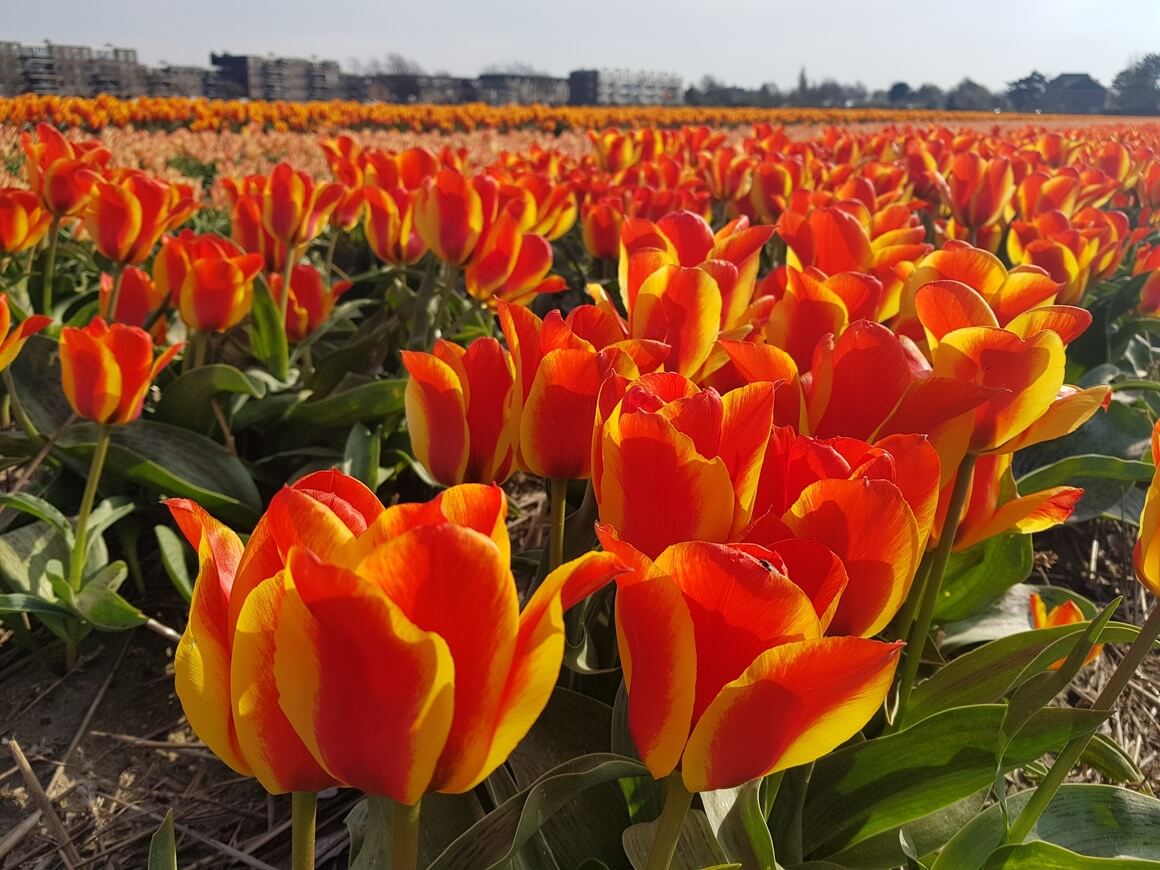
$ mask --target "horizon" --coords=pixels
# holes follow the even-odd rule
[[[828,10],[796,8],[772,11],[758,0],[739,0],[735,9],[710,15],[728,37],[707,44],[701,37],[704,7],[687,0],[666,3],[666,38],[642,41],[638,35],[658,30],[648,10],[607,0],[591,0],[582,19],[540,9],[536,21],[518,13],[525,4],[510,0],[461,8],[454,1],[392,10],[357,0],[333,0],[330,16],[315,27],[302,27],[302,11],[316,8],[305,0],[286,0],[277,19],[262,10],[206,0],[195,19],[176,28],[161,20],[170,4],[109,0],[100,10],[87,5],[72,10],[65,23],[47,7],[20,6],[9,13],[4,39],[29,44],[44,42],[135,49],[142,64],[208,67],[211,53],[314,58],[336,61],[343,70],[395,53],[431,72],[473,78],[490,66],[524,65],[562,79],[575,69],[620,68],[680,74],[686,88],[709,76],[724,84],[753,89],[770,82],[783,92],[792,90],[803,67],[811,83],[831,79],[877,91],[902,81],[915,88],[929,82],[947,91],[966,77],[996,92],[1037,69],[1050,79],[1062,73],[1087,73],[1107,87],[1132,58],[1160,49],[1146,35],[1160,33],[1160,4],[1129,0],[1106,4],[1096,19],[1076,0],[1033,0],[1020,5],[1020,14],[1007,29],[995,30],[989,9],[1009,11],[995,0],[982,0],[968,16],[960,10],[933,8],[922,17],[890,14],[899,2],[872,10],[847,0],[831,3]],[[792,30],[794,52],[775,51],[754,70],[752,42]],[[426,25],[431,19],[453,23],[466,39],[451,39]],[[768,21],[771,27],[728,27],[730,20]],[[605,9],[616,11],[618,27],[601,29]],[[960,61],[948,66],[945,43],[953,39]],[[824,28],[839,13],[846,26],[839,33]],[[221,21],[234,14],[229,37],[221,37]],[[1067,20],[1083,22],[1083,27],[1065,28]],[[564,45],[556,45],[562,32],[570,34]]]

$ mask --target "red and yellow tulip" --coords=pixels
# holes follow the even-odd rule
[[[42,330],[52,322],[52,318],[44,315],[31,315],[18,324],[13,324],[7,295],[0,292],[0,371],[6,370],[16,357],[23,346],[32,335]]]
[[[39,244],[50,228],[53,218],[52,214],[44,208],[36,194],[31,191],[15,188],[0,189],[0,253],[9,255],[21,253]]]

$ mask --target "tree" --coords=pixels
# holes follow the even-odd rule
[[[418,63],[395,52],[392,52],[387,55],[385,67],[387,74],[402,75],[420,76],[425,74],[423,67]]]
[[[1046,95],[1048,82],[1046,77],[1038,71],[1034,71],[1027,76],[1008,83],[1006,90],[1006,95],[1011,105],[1015,110],[1027,112],[1043,108]]]
[[[1134,115],[1160,115],[1160,54],[1152,53],[1132,63],[1117,75],[1112,84],[1112,94],[1113,106],[1118,112]]]
[[[924,83],[913,93],[911,101],[914,107],[928,109],[940,109],[945,107],[946,101],[946,94],[942,89],[932,83]]]
[[[516,61],[506,64],[491,64],[485,67],[482,71],[483,74],[498,74],[513,75],[535,77],[544,77],[549,74],[525,62]]]
[[[893,84],[888,91],[888,98],[891,103],[905,103],[911,99],[913,92],[908,83],[899,81]]]
[[[983,86],[968,78],[964,78],[948,95],[946,105],[947,109],[956,110],[964,110],[983,111],[994,108],[996,101],[993,95]]]

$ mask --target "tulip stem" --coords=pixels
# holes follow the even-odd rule
[[[291,870],[314,870],[315,860],[317,794],[313,792],[293,792],[292,797],[292,841]]]
[[[548,571],[552,571],[559,567],[564,561],[565,524],[567,488],[569,480],[552,478],[550,485],[550,530]]]
[[[116,314],[123,282],[124,270],[123,264],[115,262],[112,266],[113,283],[109,298],[109,303],[107,307],[107,320],[111,323],[117,320]]]
[[[1057,756],[1051,768],[1030,797],[1028,801],[1008,830],[1004,843],[1019,844],[1023,842],[1049,805],[1068,774],[1085,751],[1092,737],[1090,733],[1074,737]],[[1092,709],[1110,711],[1136,671],[1151,651],[1160,633],[1160,604],[1156,604],[1136,637],[1095,701]]]
[[[684,822],[692,802],[693,794],[685,788],[680,771],[675,771],[667,778],[664,803],[661,815],[658,821],[654,840],[648,856],[645,870],[669,870],[673,858],[676,852]]]
[[[16,422],[29,438],[35,440],[39,439],[39,433],[28,416],[17,394],[15,384],[10,369],[4,369],[0,374],[4,384],[11,412]]]
[[[391,821],[391,870],[418,870],[418,859],[420,811],[420,800],[414,804],[410,805],[397,802],[392,802]]]
[[[325,264],[325,272],[328,291],[333,281],[334,260],[336,247],[339,235],[339,231],[336,229],[331,232],[326,251]]]
[[[98,429],[98,435],[96,445],[90,464],[89,472],[77,519],[73,551],[71,555],[69,569],[69,585],[76,592],[80,591],[83,578],[83,571],[88,551],[87,530],[88,523],[94,504],[99,482],[108,451],[110,440],[110,428],[102,423]]]
[[[959,465],[943,528],[919,597],[918,616],[910,628],[899,686],[898,703],[893,726],[898,726],[903,720],[921,661],[925,643],[930,631],[948,561],[969,492],[976,458],[973,454],[968,454]]]
[[[288,310],[291,281],[296,258],[294,246],[290,245],[288,249],[286,262],[283,269],[282,280],[281,297],[279,300],[279,308],[281,320],[284,330],[286,323]]]
[[[48,231],[48,244],[42,280],[42,313],[51,317],[52,312],[53,286],[55,267],[61,224],[61,216],[54,215]]]

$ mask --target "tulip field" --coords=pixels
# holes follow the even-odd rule
[[[653,110],[249,104],[15,99],[0,107],[0,550],[0,867],[420,870],[966,870],[1160,867],[1160,661],[1160,614],[1160,123],[1139,119],[1015,119]]]

